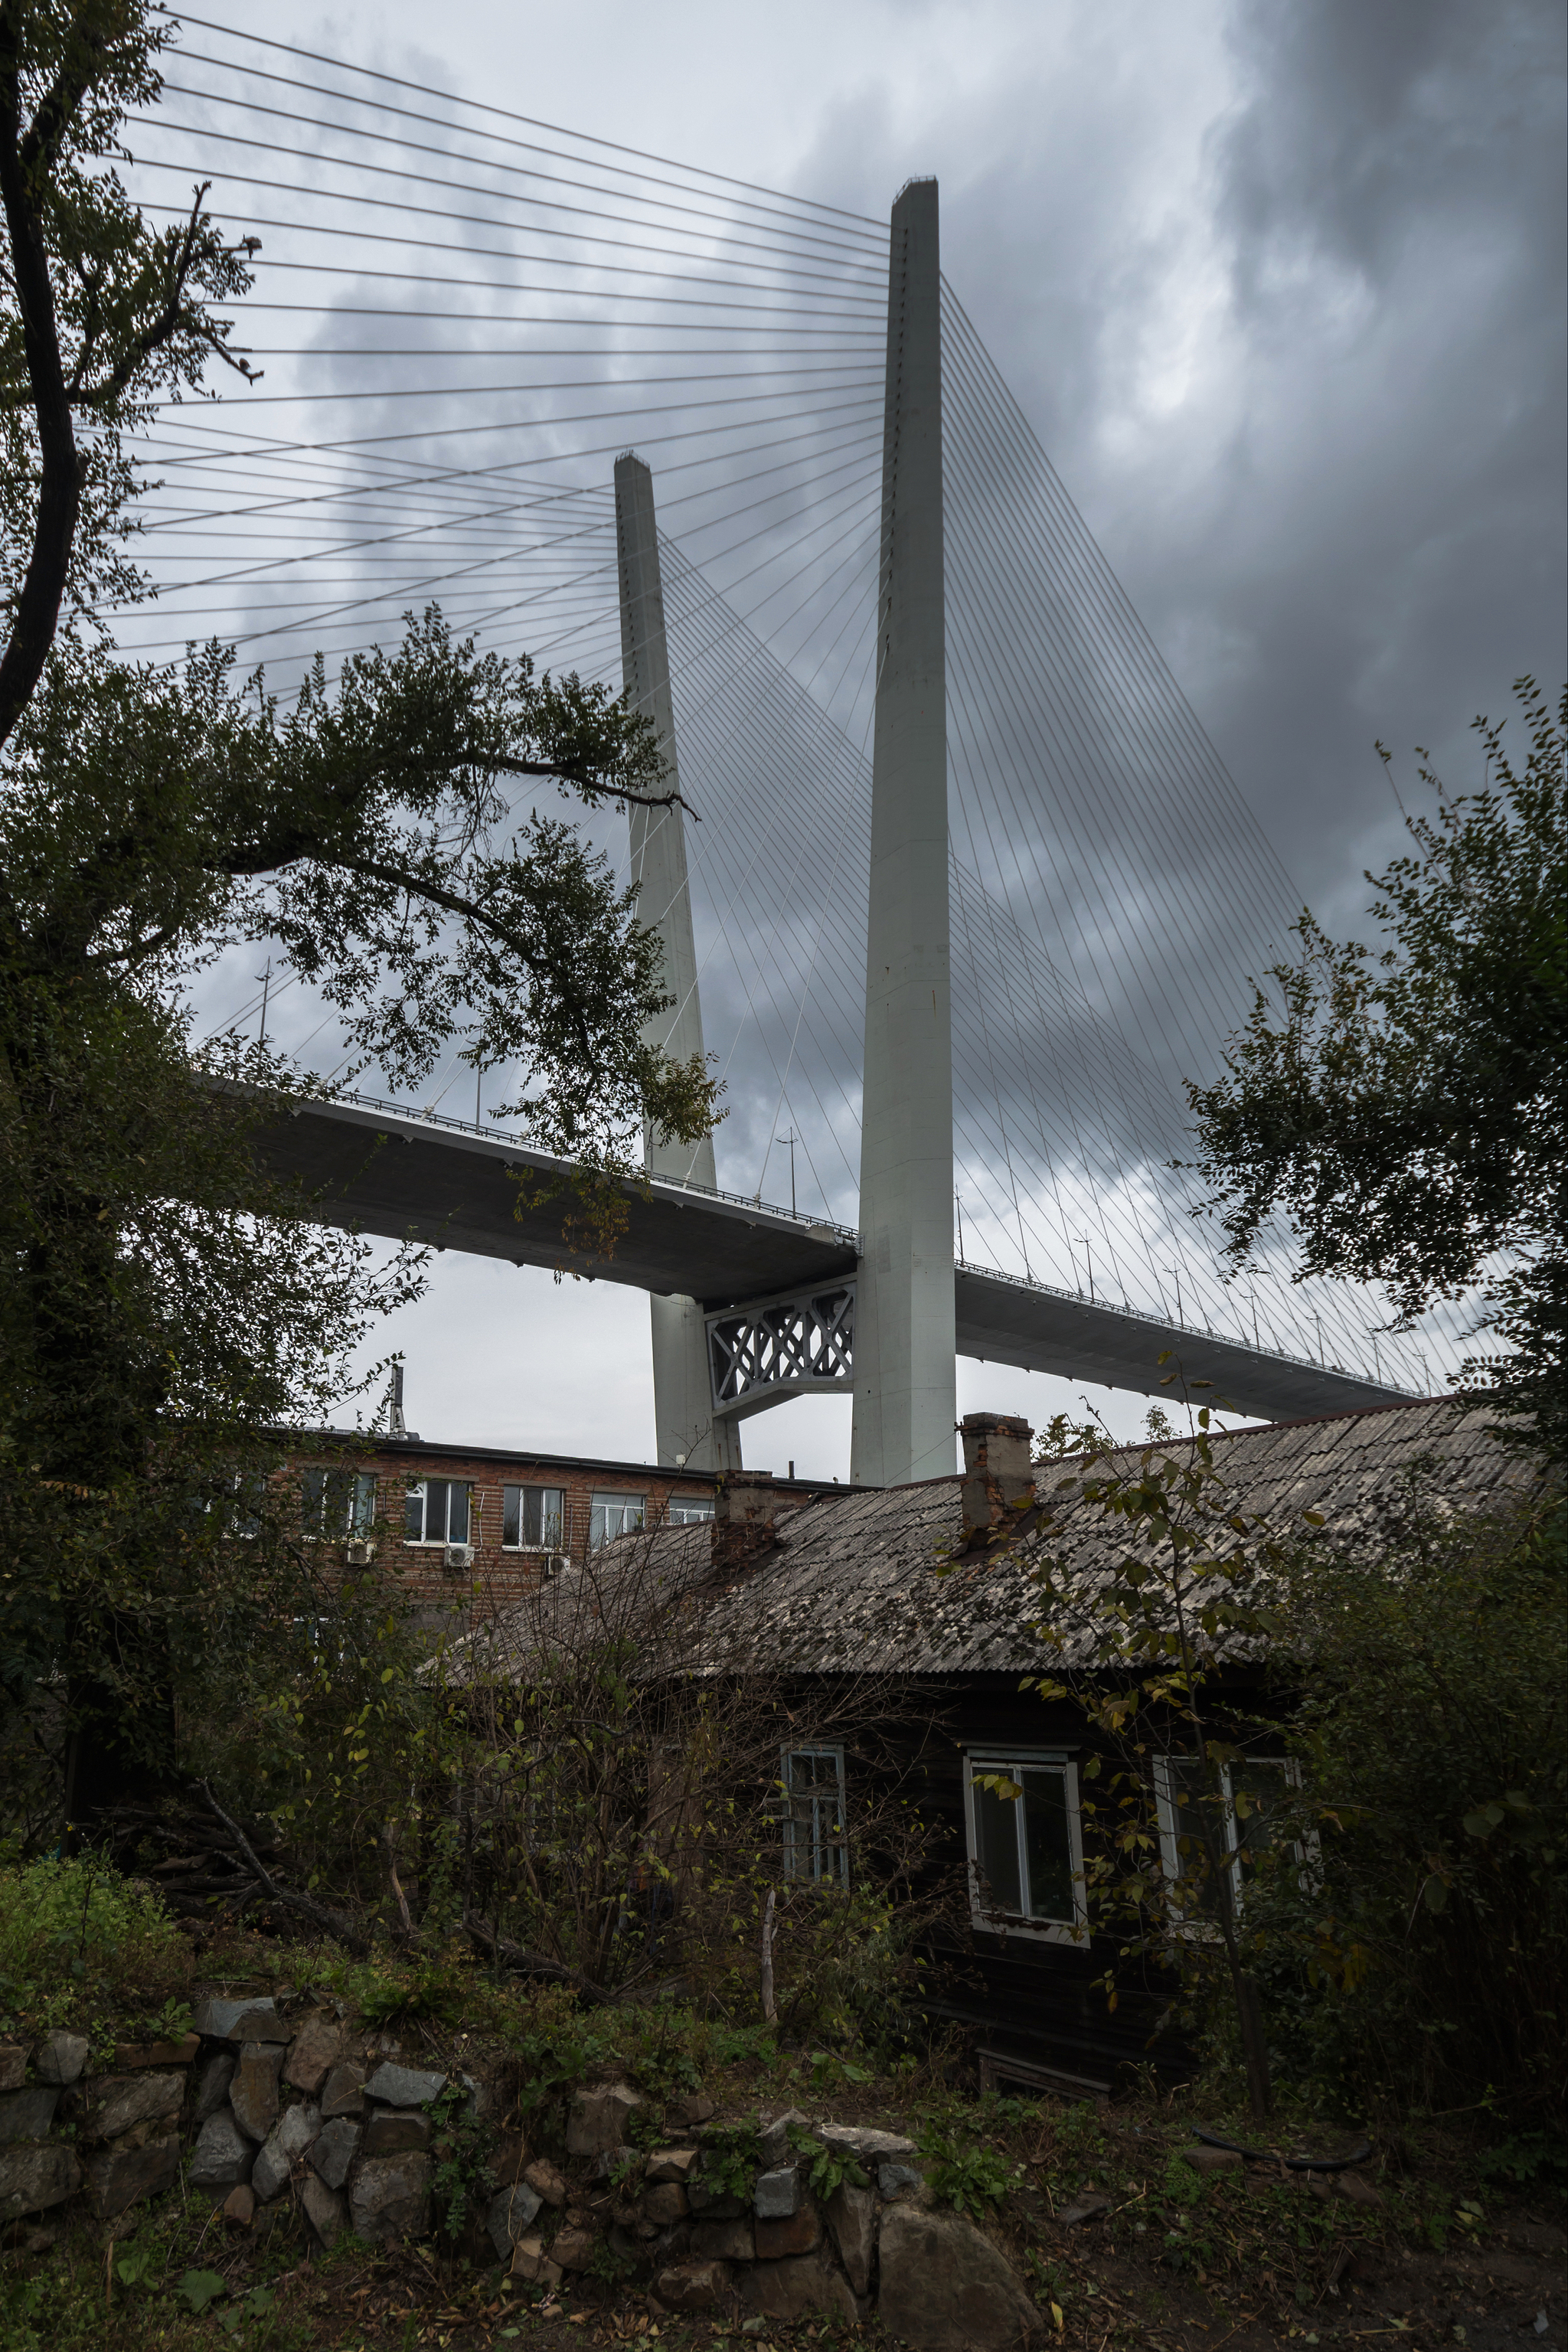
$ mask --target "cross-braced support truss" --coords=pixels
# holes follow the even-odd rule
[[[742,1418],[794,1395],[852,1387],[856,1286],[853,1280],[745,1305],[706,1318],[713,1411],[716,1417]]]

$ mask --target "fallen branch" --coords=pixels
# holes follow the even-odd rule
[[[368,1957],[370,1941],[353,1921],[307,1895],[279,1886],[260,1862],[242,1830],[221,1808],[205,1780],[195,1784],[216,1819],[229,1831],[270,1904],[299,1913],[342,1943],[357,1958]]]
[[[518,1974],[546,1977],[568,1984],[591,2004],[617,2006],[619,1997],[576,1971],[542,1955],[530,1952],[502,1938],[479,1916],[468,1912],[463,1918],[463,1928],[477,1949],[498,1963]]]

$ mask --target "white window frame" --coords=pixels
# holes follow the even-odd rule
[[[555,1551],[563,1549],[566,1515],[566,1490],[531,1481],[505,1483],[502,1492],[502,1550],[510,1552],[533,1553]],[[555,1497],[556,1509],[552,1516],[541,1503],[542,1538],[537,1543],[525,1537],[523,1497],[531,1493]],[[507,1540],[505,1535],[509,1497],[517,1496],[519,1538],[515,1543]],[[542,1531],[553,1524],[555,1532],[552,1537]]]
[[[972,1924],[984,1932],[1038,1941],[1084,1946],[1089,1938],[1083,1854],[1078,1765],[1067,1751],[1011,1746],[1005,1748],[979,1747],[963,1751],[967,1873]],[[1055,1769],[1062,1772],[1068,1834],[1074,1918],[1068,1923],[999,1910],[983,1896],[980,1869],[980,1842],[974,1780],[1005,1774],[1014,1779],[1023,1769]],[[1019,1864],[1021,1887],[1026,1881],[1026,1853],[1022,1840],[1022,1802],[1019,1799]]]
[[[1184,1874],[1179,1851],[1180,1811],[1173,1791],[1173,1764],[1196,1762],[1190,1753],[1155,1758],[1154,1780],[1163,1870],[1168,1882],[1179,1882]],[[1229,1763],[1219,1767],[1223,1801],[1222,1815],[1231,1885],[1233,1916],[1239,1924],[1245,1906],[1244,1848],[1238,1841]],[[1298,1789],[1303,1784],[1300,1759],[1283,1753],[1247,1754],[1241,1761],[1280,1772],[1286,1789]],[[1175,1931],[1193,1939],[1218,1940],[1221,1931],[1216,1921],[1183,1913],[1173,1902],[1172,1917]],[[1318,1866],[1321,1843],[1313,1832],[1302,1840],[1291,1840],[1291,1849],[1301,1869],[1303,1885]]]
[[[473,1546],[479,1512],[475,1487],[469,1480],[426,1478],[410,1482],[405,1490],[405,1512],[404,1543],[407,1548],[444,1549],[457,1542]],[[462,1538],[453,1538],[449,1534],[413,1536],[406,1529],[406,1503],[418,1495],[421,1504],[421,1526],[425,1524],[425,1508],[430,1484],[440,1484],[448,1488],[447,1526],[450,1522],[449,1489],[462,1487],[468,1496],[467,1532]]]
[[[847,1891],[849,1881],[846,1759],[842,1745],[807,1742],[790,1744],[781,1748],[782,1815],[784,1876],[793,1882]],[[825,1836],[819,1815],[820,1797],[798,1798],[794,1787],[792,1764],[796,1756],[833,1761],[836,1770],[837,1827],[838,1837]],[[809,1822],[796,1814],[796,1805],[811,1807]],[[824,1866],[824,1856],[837,1857]]]
[[[641,1532],[647,1524],[647,1498],[646,1494],[637,1495],[612,1490],[590,1493],[589,1549],[595,1551],[624,1535]],[[594,1532],[595,1520],[602,1522],[604,1514],[613,1509],[618,1511],[635,1509],[636,1518],[632,1526],[617,1526],[613,1533],[601,1533],[595,1541]]]
[[[300,1509],[305,1540],[335,1542],[367,1538],[374,1524],[377,1501],[377,1477],[375,1472],[332,1465],[306,1465],[301,1470]],[[341,1525],[330,1521],[328,1507],[332,1498],[332,1481],[342,1480],[342,1497],[343,1507]],[[311,1481],[321,1480],[314,1516],[310,1516]]]
[[[715,1518],[715,1507],[712,1496],[670,1496],[668,1506],[667,1524],[688,1525],[710,1522]]]

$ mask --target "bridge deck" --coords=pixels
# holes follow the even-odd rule
[[[269,1170],[304,1181],[322,1219],[391,1239],[423,1243],[700,1299],[709,1311],[854,1274],[857,1237],[848,1230],[752,1202],[659,1180],[627,1186],[628,1226],[610,1259],[564,1252],[560,1202],[522,1202],[517,1176],[563,1177],[566,1163],[470,1129],[363,1102],[315,1102],[260,1131],[258,1149]],[[1390,1402],[1404,1394],[1349,1374],[1271,1354],[1234,1339],[1179,1328],[1148,1317],[963,1264],[954,1266],[958,1352],[966,1356],[1157,1396],[1178,1359],[1186,1383],[1206,1382],[1237,1412],[1279,1421]]]

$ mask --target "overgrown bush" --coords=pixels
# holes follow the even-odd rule
[[[42,1858],[0,1874],[0,2015],[37,2030],[68,2022],[92,2000],[119,1997],[155,1985],[184,1959],[184,1942],[153,1889],[122,1875],[90,1853],[76,1859]]]

